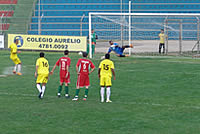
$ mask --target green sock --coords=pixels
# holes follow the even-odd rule
[[[62,87],[60,84],[58,88],[58,93],[61,93]]]
[[[65,94],[68,94],[68,86],[65,86]]]
[[[92,45],[92,54],[96,53],[95,52],[95,45]]]
[[[74,96],[78,96],[80,90],[78,89],[76,89],[76,95]]]
[[[88,89],[85,89],[85,96],[88,96]]]

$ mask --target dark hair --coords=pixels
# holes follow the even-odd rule
[[[164,29],[161,29],[161,31],[164,31]]]
[[[105,54],[105,59],[110,59],[110,54],[106,53],[108,54]]]
[[[84,56],[82,57],[87,57],[89,55],[85,52],[84,51],[82,55]]]
[[[16,38],[14,39],[14,43],[15,43],[20,39]]]
[[[69,51],[67,50],[65,50],[64,53],[64,55],[68,55]]]
[[[40,52],[40,57],[44,57],[45,54],[42,52]]]
[[[110,40],[109,43],[112,43],[114,41]]]

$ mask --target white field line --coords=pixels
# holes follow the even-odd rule
[[[135,105],[144,105],[156,107],[166,107],[175,109],[179,108],[192,109],[198,109],[199,111],[200,107],[200,106],[196,106],[192,105],[194,106],[181,105],[177,105],[163,104],[156,103],[140,102],[122,102],[114,101],[113,104],[118,104],[116,103],[120,104],[124,104]],[[37,95],[25,94],[17,94],[2,92],[0,92],[0,95],[11,96],[16,96],[20,97],[18,96],[25,97],[37,97]],[[53,98],[57,99],[56,96],[51,96],[48,95],[44,96],[44,100],[46,98]],[[93,100],[89,99],[92,101],[96,101],[97,100]]]

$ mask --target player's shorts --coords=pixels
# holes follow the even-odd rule
[[[77,85],[77,89],[85,87],[89,87],[90,86],[89,75],[87,74],[80,74],[78,77],[76,87]]]
[[[17,57],[10,57],[10,58],[14,63],[15,64],[20,64],[21,62],[21,60]]]
[[[47,83],[48,81],[48,74],[38,74],[37,78],[36,83]]]
[[[60,82],[63,83],[64,82],[68,84],[70,83],[70,73],[68,73],[67,79],[66,76],[66,72],[64,73],[60,73]]]
[[[104,77],[106,76],[101,76],[100,79],[100,86],[104,87],[104,86],[108,87],[112,86],[111,77],[108,76]]]

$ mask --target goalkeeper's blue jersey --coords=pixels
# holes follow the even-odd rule
[[[110,47],[108,51],[109,54],[112,50],[113,51],[117,54],[122,55],[124,50],[124,49],[118,46],[118,43],[113,43],[113,47]]]

